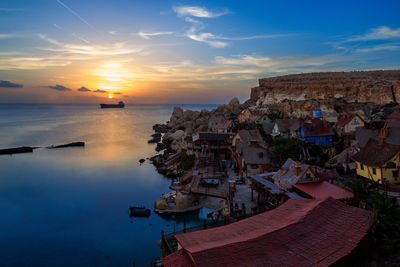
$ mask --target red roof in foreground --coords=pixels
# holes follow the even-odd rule
[[[327,266],[337,261],[351,252],[368,231],[372,216],[370,211],[346,205],[332,198],[321,200],[299,199],[291,199],[279,207],[273,210],[224,226],[175,236],[182,248],[182,249],[164,258],[163,263],[165,267],[174,266],[188,258],[192,261],[185,266],[323,266]]]
[[[325,181],[321,182],[315,183],[308,183],[294,184],[293,186],[298,189],[302,191],[316,199],[323,199],[329,197],[331,197],[335,199],[342,199],[353,198],[354,194],[342,188]]]

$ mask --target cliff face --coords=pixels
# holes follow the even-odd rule
[[[337,72],[315,73],[291,75],[259,79],[259,87],[252,88],[251,93],[251,99],[257,101],[257,105],[269,105],[283,102],[285,99],[291,101],[325,100],[341,98],[347,102],[370,102],[381,105],[393,102],[400,102],[400,70],[393,70],[389,71],[372,71],[350,72]],[[315,103],[311,106],[315,107]]]

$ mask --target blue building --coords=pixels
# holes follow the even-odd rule
[[[320,146],[320,145],[324,145],[326,146],[332,143],[334,134],[332,129],[329,123],[322,121],[318,119],[314,119],[310,122],[304,122],[300,125],[300,129],[299,130],[302,137],[303,141],[310,144],[314,144]]]

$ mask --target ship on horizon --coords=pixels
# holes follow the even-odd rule
[[[100,104],[100,107],[103,108],[124,108],[125,106],[124,102],[123,101],[119,101],[121,102],[118,102],[118,104]]]

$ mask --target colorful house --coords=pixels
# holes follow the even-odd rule
[[[337,199],[345,199],[354,197],[353,193],[328,182],[325,180],[331,180],[337,178],[332,176],[333,173],[325,169],[315,166],[299,163],[289,158],[284,164],[279,171],[272,175],[270,179],[281,188],[287,191],[292,189],[297,193],[304,197],[317,199],[331,197]]]
[[[253,123],[260,118],[269,111],[267,108],[257,108],[249,107],[241,112],[238,117],[239,122],[242,123]]]
[[[264,123],[271,123],[272,121],[268,115],[266,114],[262,115],[259,119],[256,120],[256,124],[259,124],[260,125]]]
[[[384,140],[382,130],[380,140],[370,139],[362,150],[352,157],[356,163],[356,167],[357,175],[361,176],[379,183],[385,183],[383,182],[394,183],[400,183],[400,178],[399,174],[400,166],[400,145],[396,145],[387,143]]]
[[[357,114],[346,114],[346,115],[339,119],[336,125],[337,125],[338,129],[338,134],[343,135],[350,134],[355,132],[357,127],[364,127],[364,120]]]
[[[314,266],[330,266],[352,252],[367,233],[372,221],[372,213],[367,210],[347,205],[332,198],[321,199],[315,200],[294,198],[289,200],[277,208],[227,225],[193,232],[174,235],[178,250],[162,259],[163,266],[167,267],[176,266]],[[163,247],[168,245],[166,239],[162,238]]]
[[[251,175],[264,173],[270,171],[272,167],[272,163],[270,158],[268,149],[259,145],[260,144],[255,144],[238,141],[236,144],[235,157],[239,168],[240,176],[243,177],[247,177]]]
[[[334,133],[329,123],[325,121],[323,121],[319,119],[313,119],[312,121],[308,122],[303,122],[300,126],[299,128],[301,137],[305,143],[314,144],[319,146],[320,145],[328,145],[332,143]]]
[[[285,117],[285,118],[276,120],[271,134],[273,136],[279,136],[289,138],[291,135],[291,128],[294,123],[296,123],[297,119],[289,119]]]
[[[210,128],[212,132],[225,133],[231,132],[229,131],[231,130],[233,123],[233,121],[229,119],[227,119],[223,116],[215,116],[211,118],[209,128]]]

